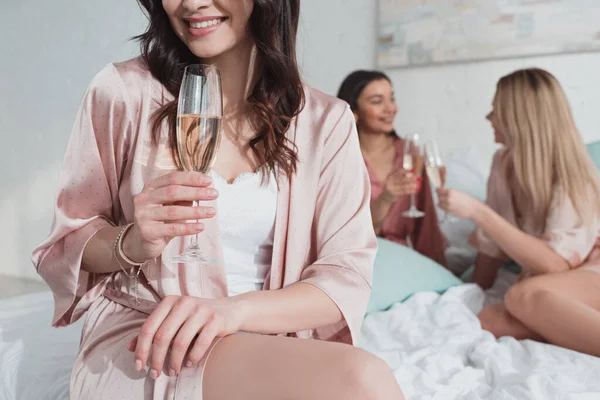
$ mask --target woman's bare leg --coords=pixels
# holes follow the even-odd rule
[[[243,334],[230,336],[221,340],[213,350],[206,364],[203,380],[203,395],[205,400],[248,400],[252,399],[271,400],[329,400],[334,399],[355,400],[400,400],[404,399],[392,372],[384,361],[360,349],[346,345],[321,341],[269,336]]]
[[[478,317],[483,329],[492,333],[497,338],[506,336],[510,336],[520,340],[529,339],[543,341],[542,337],[530,329],[509,313],[504,304],[495,304],[486,307],[479,313]]]
[[[600,357],[600,289],[600,274],[580,268],[562,273],[544,275],[527,279],[517,284],[509,290],[505,298],[507,311],[529,328],[542,336],[549,342],[555,345],[590,354]]]

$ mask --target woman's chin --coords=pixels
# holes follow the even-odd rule
[[[388,124],[381,126],[380,131],[385,134],[389,134],[389,133],[394,131],[394,126],[390,124],[391,125],[386,125]]]

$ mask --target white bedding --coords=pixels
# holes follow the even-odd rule
[[[530,341],[517,341],[511,338],[496,339],[489,333],[481,330],[476,314],[480,311],[485,301],[497,302],[515,277],[504,272],[495,286],[489,291],[487,300],[481,289],[472,283],[453,288],[441,296],[434,293],[419,293],[402,304],[398,304],[388,311],[369,315],[365,320],[362,332],[361,346],[384,359],[391,367],[407,398],[411,400],[470,400],[483,399],[506,400],[510,399],[563,400],[600,400],[600,358],[590,356],[549,345]]]
[[[53,299],[50,292],[36,294],[12,298],[0,301],[0,400],[59,400],[68,399],[68,392],[70,373],[77,353],[82,321],[66,328],[55,329],[50,326],[53,307]]]
[[[385,312],[372,314],[365,319],[361,346],[383,358],[392,368],[406,396],[411,400],[495,399],[585,400],[600,399],[600,359],[551,346],[529,341],[521,342],[506,338],[497,341],[488,333],[481,330],[475,315],[483,305],[484,293],[474,285],[464,285],[452,289],[442,296],[432,293],[421,293]],[[52,310],[52,297],[49,292],[0,301],[0,400],[60,400],[67,399],[70,370],[77,350],[81,321],[69,328],[53,329],[49,326]],[[489,293],[491,303],[498,299],[510,284],[510,276],[505,273]]]

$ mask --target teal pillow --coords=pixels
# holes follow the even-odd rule
[[[600,141],[596,141],[587,145],[588,153],[589,151],[590,156],[598,169],[600,169]]]
[[[462,281],[445,268],[434,261],[407,247],[378,237],[379,248],[375,259],[374,272],[371,296],[367,309],[367,313],[386,310],[394,304],[405,300],[416,292],[431,291],[442,293],[451,287],[462,284]]]

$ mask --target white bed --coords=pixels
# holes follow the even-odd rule
[[[507,338],[496,341],[491,334],[481,330],[476,315],[485,302],[498,302],[515,277],[503,271],[493,288],[485,294],[475,285],[467,284],[451,289],[442,296],[432,293],[420,293],[387,311],[369,315],[365,320],[360,346],[384,359],[393,370],[406,396],[411,400],[474,400],[479,399],[502,400],[600,400],[600,359],[552,346],[529,341],[520,342]],[[52,299],[50,292],[0,301],[0,400],[67,400],[70,370],[77,351],[81,321],[69,328],[51,329]],[[465,191],[481,199],[485,196],[486,171],[490,160],[481,161],[478,149],[468,148],[453,155],[448,161],[448,185]],[[466,221],[448,219],[442,228],[451,242],[447,255],[454,272],[459,274],[473,261],[474,251],[467,244],[467,236],[474,226]]]
[[[600,399],[600,359],[548,345],[528,341],[520,342],[506,338],[496,341],[489,333],[482,331],[475,316],[484,303],[484,293],[474,285],[466,284],[450,290],[442,296],[432,293],[420,293],[387,311],[370,315],[365,319],[361,346],[383,358],[392,368],[408,399],[412,400],[493,399],[585,400]],[[70,370],[77,350],[81,322],[67,328],[53,329],[49,325],[52,308],[52,296],[49,292],[7,299],[0,301],[0,400],[67,400]],[[495,286],[488,294],[489,302],[499,298],[514,278],[504,273]]]
[[[0,400],[59,400],[68,399],[68,392],[70,372],[77,352],[82,321],[67,328],[54,329],[50,325],[53,308],[53,299],[50,291],[36,294],[11,298],[0,301]]]
[[[500,278],[486,296],[480,288],[473,284],[467,284],[451,289],[441,296],[434,293],[419,293],[404,303],[398,304],[388,311],[371,314],[365,320],[362,332],[361,346],[384,359],[393,370],[407,398],[411,400],[471,400],[482,399],[505,400],[511,399],[520,400],[530,399],[541,400],[600,400],[600,358],[532,341],[518,341],[508,337],[497,340],[488,332],[482,330],[476,316],[485,302],[495,303],[500,299],[515,277],[508,272],[501,272]]]

